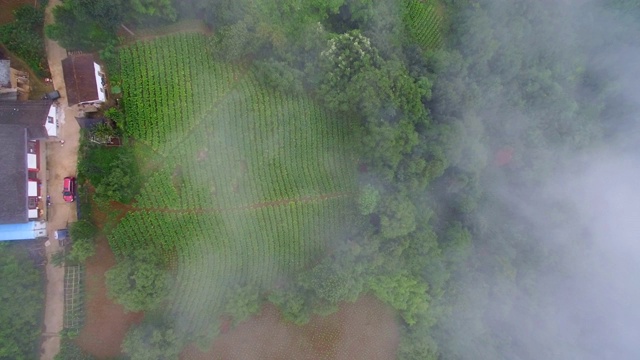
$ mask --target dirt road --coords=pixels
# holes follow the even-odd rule
[[[48,256],[59,250],[57,242],[53,240],[53,231],[67,227],[68,223],[76,221],[76,203],[65,203],[62,197],[62,181],[65,176],[76,175],[77,155],[79,140],[79,127],[75,119],[76,110],[66,106],[67,102],[61,62],[67,55],[66,51],[55,42],[45,38],[46,51],[54,85],[61,95],[60,104],[60,119],[59,139],[64,140],[64,144],[52,140],[46,144],[46,178],[43,182],[43,188],[51,197],[51,205],[47,210],[49,238],[47,249]],[[47,281],[43,340],[41,350],[41,360],[52,360],[60,349],[60,338],[58,334],[63,328],[64,298],[64,269],[55,267],[49,262],[46,267],[46,275]],[[45,24],[53,23],[52,8],[59,4],[61,0],[50,0],[45,13]]]

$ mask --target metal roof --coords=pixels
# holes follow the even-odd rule
[[[0,224],[15,223],[28,222],[28,209],[27,186],[28,179],[27,156],[27,130],[24,126],[18,125],[0,124],[0,164],[0,192],[2,199],[0,202]]]

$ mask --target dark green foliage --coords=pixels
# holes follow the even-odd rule
[[[43,37],[44,7],[35,7],[28,5],[23,5],[14,11],[14,16],[15,20],[11,23],[0,26],[0,43],[4,45],[9,50],[26,62],[33,71],[39,76],[43,77],[48,76],[49,72],[45,51]]]
[[[382,61],[369,39],[364,36],[358,31],[354,31],[336,36],[329,41],[326,48],[321,54],[320,66],[324,73],[323,80],[319,91],[323,98],[330,108],[343,112],[347,112],[359,104],[358,99],[365,98],[371,92],[360,93],[369,85],[374,92],[381,86],[374,86],[378,81],[380,65]],[[370,99],[375,100],[377,96]]]
[[[174,7],[172,0],[131,0],[130,3],[131,9],[141,17],[145,16],[162,18],[171,21],[175,21],[177,17],[177,13]]]
[[[303,85],[304,73],[300,70],[291,67],[287,64],[285,62],[272,60],[254,62],[254,69],[256,76],[265,86],[270,87],[277,91],[284,93],[297,94],[302,93],[304,89]]]
[[[123,9],[119,0],[94,2],[78,0],[70,0],[56,6],[53,10],[55,23],[47,26],[44,31],[48,37],[59,42],[64,48],[73,50],[94,51],[117,43],[116,27],[124,18]]]
[[[55,356],[54,360],[94,360],[95,358],[85,352],[81,349],[73,342],[67,339],[61,339],[61,343],[60,352]]]
[[[66,255],[64,250],[58,250],[58,251],[52,254],[51,253],[50,259],[51,263],[56,267],[61,267],[65,265]]]
[[[31,359],[37,356],[40,343],[41,323],[44,304],[44,287],[42,274],[34,265],[27,255],[25,248],[12,244],[0,243],[0,300],[3,305],[0,309],[0,359]]]
[[[158,324],[147,321],[130,329],[125,338],[122,344],[122,350],[129,356],[131,360],[170,360],[177,359],[184,345],[184,343],[172,326],[165,322]]]
[[[119,84],[121,81],[121,72],[119,58],[119,54],[118,50],[114,45],[114,43],[109,43],[99,52],[100,58],[105,65],[108,77],[109,80],[113,88],[113,84]],[[112,93],[116,93],[111,88]]]
[[[105,274],[108,292],[110,297],[120,304],[124,306],[126,311],[130,311],[135,312],[153,310],[160,306],[165,299],[168,293],[169,283],[169,275],[165,269],[163,263],[154,251],[147,249],[138,249],[124,258]]]
[[[138,166],[131,148],[126,146],[118,147],[105,147],[97,145],[92,145],[83,142],[83,147],[78,165],[79,181],[81,182],[88,180],[95,189],[93,200],[100,206],[106,205],[111,201],[115,201],[126,203],[130,201],[138,192],[141,185],[141,180],[138,171]]]
[[[81,239],[93,239],[98,234],[98,230],[96,226],[87,220],[80,220],[73,223],[69,226],[69,234],[73,241]]]
[[[45,30],[47,37],[57,41],[67,49],[91,51],[113,48],[119,42],[116,34],[117,28],[124,22],[144,23],[151,20],[162,19],[173,22],[177,16],[171,0],[106,0],[102,1],[80,0],[67,0],[53,9],[55,23],[47,26]]]
[[[256,29],[252,23],[244,21],[239,21],[220,30],[218,36],[211,38],[211,47],[212,55],[217,59],[223,59],[230,62],[234,61],[238,61],[257,51],[264,43],[264,39],[256,35]]]

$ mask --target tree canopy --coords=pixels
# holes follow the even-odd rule
[[[162,263],[154,252],[150,250],[139,249],[118,263],[105,274],[108,292],[110,297],[120,304],[124,306],[126,310],[134,312],[151,310],[155,309],[165,300],[169,287],[169,276]]]
[[[0,309],[0,359],[31,359],[38,354],[40,336],[42,321],[44,294],[43,276],[39,269],[35,268],[32,262],[26,254],[26,249],[15,244],[0,243],[0,299],[3,305]]]

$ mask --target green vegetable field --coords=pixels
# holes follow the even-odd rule
[[[405,4],[404,22],[410,35],[418,45],[426,49],[431,49],[439,47],[442,43],[442,17],[438,12],[438,5],[435,1],[407,0]]]
[[[207,51],[207,39],[203,35],[183,34],[135,44],[120,51],[126,119],[125,131],[147,150],[149,162],[140,166],[151,169],[133,207],[114,229],[109,240],[116,254],[123,255],[138,247],[153,248],[175,269],[176,280],[171,299],[171,309],[194,332],[200,332],[220,316],[231,285],[254,285],[264,292],[314,262],[324,251],[329,242],[340,235],[349,219],[355,188],[355,161],[348,146],[350,141],[348,124],[332,116],[305,95],[280,94],[259,84],[250,66],[236,66],[214,61]]]

